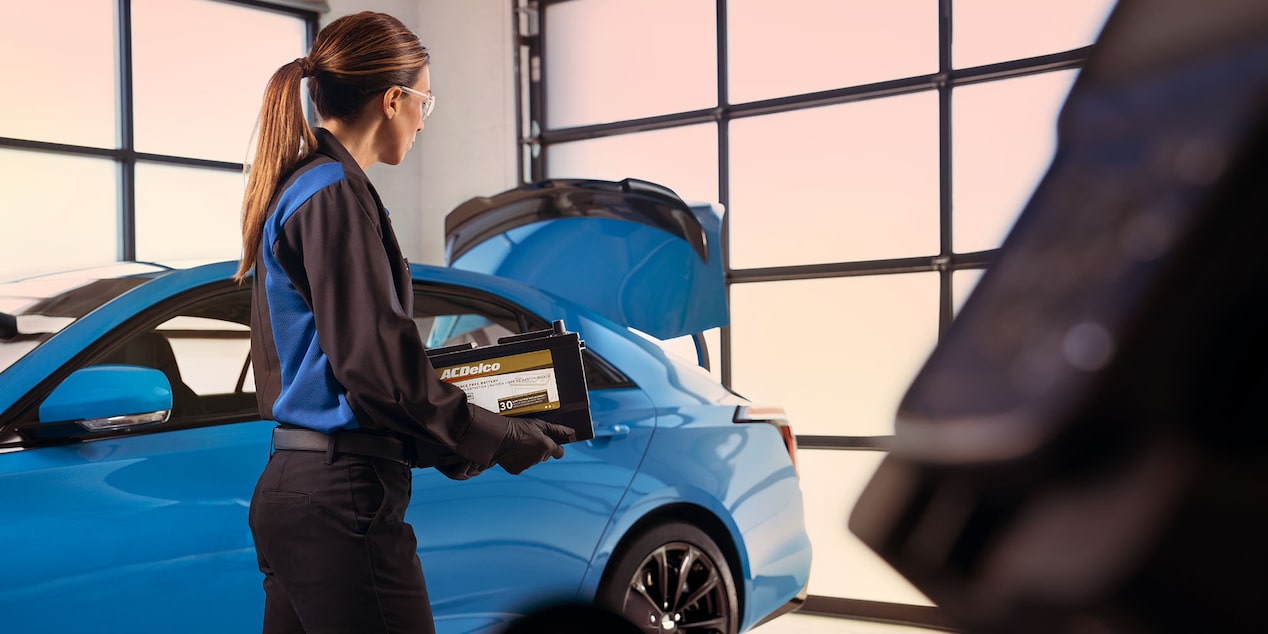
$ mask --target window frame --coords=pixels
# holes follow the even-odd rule
[[[235,396],[244,400],[249,394],[251,403],[250,409],[258,419],[259,413],[253,383],[248,391],[245,379],[252,367],[251,352],[250,308],[253,301],[251,287],[243,286],[217,292],[204,296],[189,304],[184,304],[183,308],[153,324],[152,328],[140,332],[154,331],[167,339],[187,387],[205,404],[207,399],[216,397]],[[217,340],[245,341],[245,352],[240,363],[234,362],[236,369],[232,375],[233,391],[225,393],[202,393],[189,384],[189,366],[182,364],[183,359],[188,359],[176,342],[183,340]],[[215,317],[185,314],[190,306],[209,302],[227,295],[242,295],[234,301],[244,301],[248,321],[241,323]],[[246,329],[230,331],[230,336],[216,335],[207,336],[210,331],[192,329],[161,328],[173,319],[179,317],[190,317],[238,324]],[[240,412],[205,413],[185,416],[185,422],[236,418],[245,415],[245,409]]]
[[[549,179],[549,148],[555,144],[702,124],[718,126],[718,202],[730,210],[730,120],[930,91],[938,93],[939,245],[937,254],[874,260],[790,265],[737,269],[730,267],[729,220],[724,218],[722,244],[728,303],[731,285],[837,277],[933,272],[940,274],[938,335],[941,339],[954,319],[956,304],[952,288],[952,275],[957,271],[984,270],[1000,249],[959,253],[953,250],[951,125],[951,96],[955,87],[1081,68],[1092,49],[1091,45],[1055,53],[957,69],[952,62],[953,0],[940,0],[929,9],[938,11],[938,69],[935,73],[742,103],[731,103],[728,97],[727,0],[716,0],[718,99],[715,107],[608,123],[557,128],[546,126],[548,109],[545,34],[549,27],[545,16],[548,5],[570,0],[509,0],[519,28],[513,35],[516,66],[516,117],[519,142],[518,169],[520,185]],[[890,436],[798,435],[799,448],[876,450],[887,443]],[[720,360],[722,384],[732,387],[732,336],[730,327],[721,328]]]

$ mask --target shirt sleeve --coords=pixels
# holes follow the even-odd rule
[[[367,209],[354,184],[344,180],[324,188],[307,201],[287,223],[283,233],[296,247],[300,262],[291,262],[290,280],[303,279],[308,287],[300,292],[310,298],[319,344],[357,419],[415,439],[421,457],[451,451],[467,461],[489,466],[509,424],[503,416],[470,404],[462,390],[438,379],[427,356],[416,324],[400,303],[396,289],[396,275],[408,275],[404,262],[392,262],[385,249],[383,232],[392,230],[380,224],[377,207]]]

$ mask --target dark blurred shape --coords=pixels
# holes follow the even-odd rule
[[[913,383],[898,411],[895,446],[866,488],[850,519],[850,529],[959,623],[971,632],[1268,632],[1268,409],[1268,274],[1257,256],[1268,238],[1268,1],[1123,0],[1115,9],[1062,110],[1055,160],[990,268]]]
[[[511,623],[501,634],[639,634],[640,630],[621,616],[593,604],[583,603],[564,603],[535,610]]]
[[[16,337],[19,333],[16,322],[16,317],[6,313],[0,312],[0,339],[8,339]]]

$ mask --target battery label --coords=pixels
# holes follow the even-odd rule
[[[552,357],[549,349],[487,359],[471,363],[435,368],[439,378],[463,389],[470,403],[504,415],[520,415],[560,408],[560,403]]]

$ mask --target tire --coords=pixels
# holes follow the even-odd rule
[[[695,526],[675,521],[652,526],[617,550],[607,568],[595,598],[599,605],[621,615],[645,633],[718,634],[736,634],[739,626],[738,597],[733,577],[726,559],[711,538]]]

